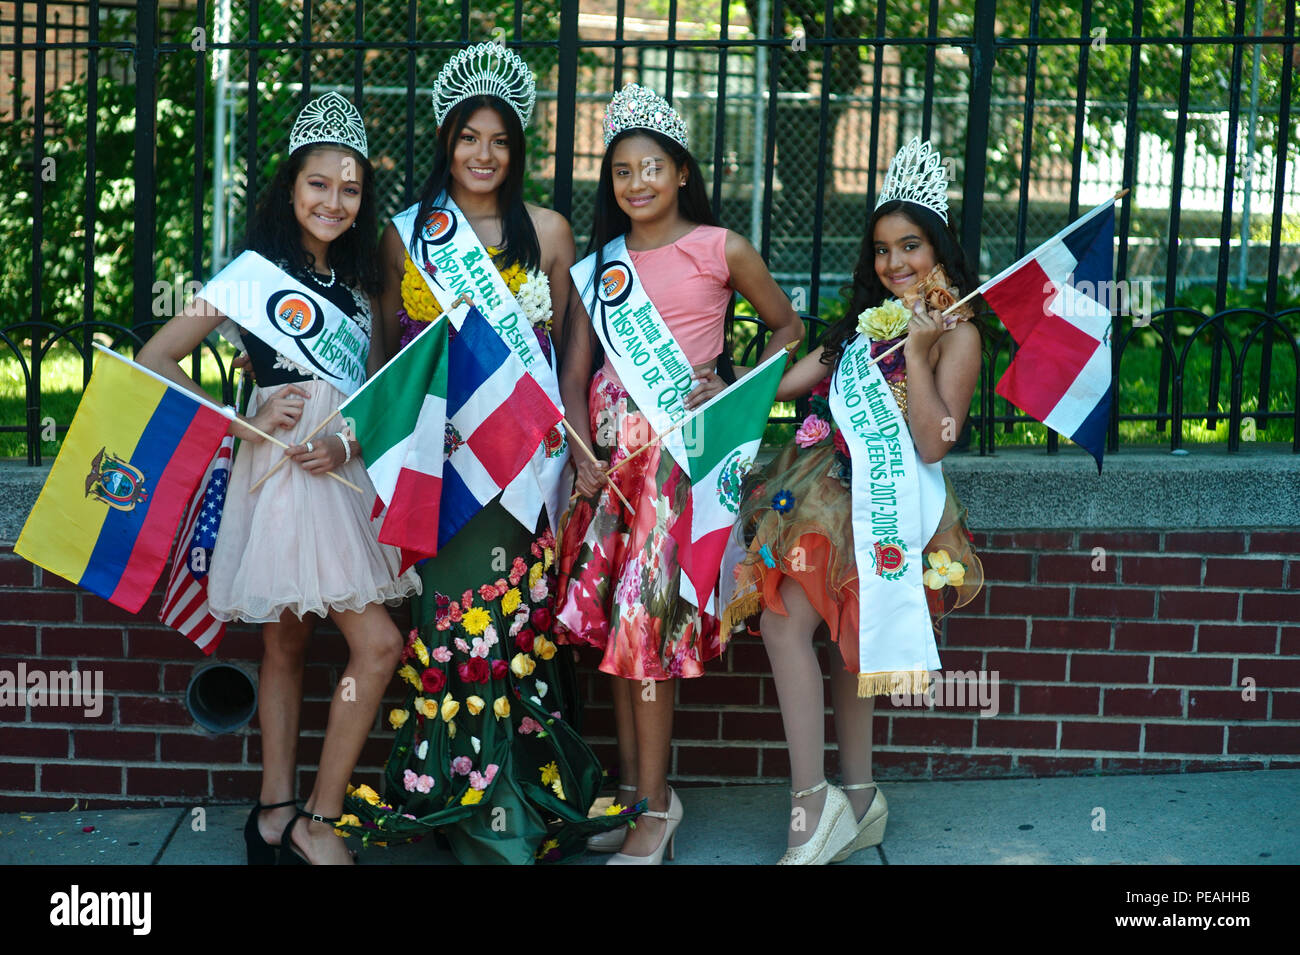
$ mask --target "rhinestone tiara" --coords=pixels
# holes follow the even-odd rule
[[[658,132],[677,142],[685,149],[689,149],[686,123],[669,103],[652,90],[635,83],[630,83],[614,95],[606,109],[604,120],[604,146],[608,148],[613,139],[626,130],[635,128],[648,129]]]
[[[368,142],[362,116],[355,106],[339,93],[330,91],[312,100],[301,110],[292,128],[289,147],[290,155],[305,146],[320,143],[340,144],[350,148],[368,158]]]
[[[479,43],[458,51],[443,67],[435,82],[432,93],[437,126],[441,127],[448,113],[458,104],[475,95],[491,95],[508,103],[518,115],[523,127],[527,127],[532,114],[536,96],[535,80],[527,64],[514,52],[497,43]]]
[[[875,209],[892,200],[906,201],[926,207],[940,216],[948,224],[947,201],[948,172],[937,151],[929,141],[914,137],[892,158],[881,191],[877,197]]]

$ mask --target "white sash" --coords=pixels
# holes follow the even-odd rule
[[[859,586],[859,695],[873,695],[879,692],[921,692],[926,681],[921,672],[937,669],[940,664],[923,583],[923,549],[933,535],[941,518],[946,494],[941,465],[921,462],[895,399],[878,367],[870,364],[870,339],[860,334],[845,347],[829,396],[831,411],[849,447],[852,464],[852,525]],[[920,685],[912,686],[906,674],[913,674]],[[891,674],[903,685],[892,685]]]
[[[240,329],[258,338],[284,356],[309,368],[348,396],[366,380],[366,362],[370,343],[358,324],[321,293],[306,286],[254,251],[245,251],[225,267],[196,294],[230,318],[219,329],[221,335],[241,349],[245,349]]]
[[[468,309],[452,310],[452,303],[466,293],[558,408],[563,409],[556,372],[544,354],[525,312],[509,289],[466,218],[446,192],[437,199],[411,251],[419,204],[412,205],[391,220],[431,293],[457,329]],[[552,532],[556,532],[565,502],[564,472],[569,448],[561,426],[556,441],[540,444],[526,468],[501,492],[501,505],[530,531],[535,530],[539,512],[545,507]]]
[[[622,384],[656,433],[660,435],[689,416],[682,399],[695,388],[690,362],[646,292],[632,264],[622,235],[610,241],[602,251],[602,271],[595,289],[596,314],[590,315],[592,325]],[[596,258],[595,252],[571,268],[576,291],[585,306],[591,305]],[[681,428],[665,436],[663,444],[683,471],[689,476],[689,465]]]

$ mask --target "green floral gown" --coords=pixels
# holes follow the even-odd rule
[[[397,732],[380,793],[368,786],[349,787],[341,831],[360,835],[365,842],[401,840],[442,830],[459,861],[468,864],[552,862],[583,850],[586,836],[626,823],[636,809],[622,806],[623,814],[587,817],[603,783],[600,763],[574,727],[582,709],[571,653],[551,641],[555,583],[555,540],[542,517],[540,533],[530,533],[494,499],[420,568],[424,593],[413,601],[413,623],[398,674],[412,687],[402,706],[385,715]],[[408,316],[399,313],[404,328],[403,345],[415,334]]]

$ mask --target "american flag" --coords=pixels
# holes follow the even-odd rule
[[[230,470],[234,437],[228,434],[224,439],[188,509],[178,538],[168,585],[159,620],[189,637],[205,654],[212,655],[225,633],[225,623],[212,617],[209,612],[207,597],[207,575],[222,515]]]

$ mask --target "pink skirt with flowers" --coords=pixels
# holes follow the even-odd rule
[[[656,445],[613,474],[613,480],[636,509],[632,515],[606,486],[594,503],[582,497],[566,517],[561,533],[555,631],[558,642],[589,645],[602,649],[601,671],[626,678],[661,680],[702,676],[706,662],[722,654],[718,620],[680,597],[677,544],[668,532],[687,504],[692,485],[670,456]],[[653,439],[653,431],[625,390],[600,370],[592,380],[588,399],[596,457],[615,464]]]

